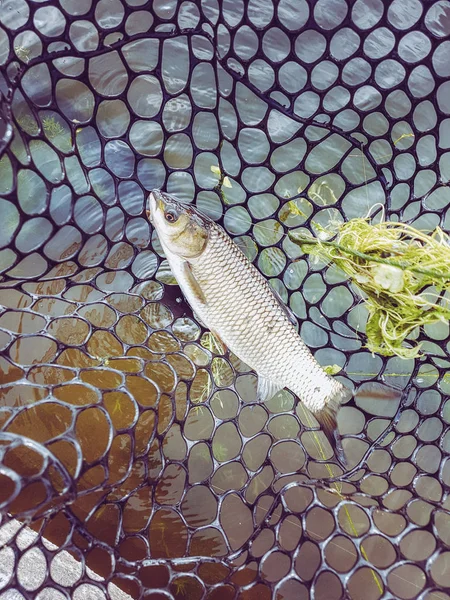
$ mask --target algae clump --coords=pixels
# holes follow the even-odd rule
[[[290,239],[301,246],[303,251],[327,262],[332,262],[346,274],[362,293],[369,315],[366,326],[367,348],[372,352],[387,356],[396,355],[403,358],[414,358],[420,355],[420,344],[409,347],[404,344],[405,340],[416,328],[441,321],[447,323],[450,318],[450,236],[439,228],[428,234],[403,223],[384,221],[373,225],[367,218],[357,218],[342,224],[331,233],[319,226],[319,238],[309,237],[303,233],[289,232]],[[334,239],[330,240],[331,235],[335,235]]]

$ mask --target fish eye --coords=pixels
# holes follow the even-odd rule
[[[169,210],[164,213],[164,214],[166,221],[170,222],[168,223],[173,223],[177,221],[178,217],[178,215],[173,210]]]

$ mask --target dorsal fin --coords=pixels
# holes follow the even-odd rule
[[[271,285],[271,291],[272,291],[280,306],[290,322],[297,327],[298,323],[298,322],[296,317],[289,307],[285,304],[280,295]]]

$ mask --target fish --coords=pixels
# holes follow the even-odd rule
[[[347,463],[337,425],[337,416],[340,406],[355,394],[342,383],[327,373],[317,361],[297,331],[297,319],[264,277],[220,225],[198,210],[194,205],[181,202],[171,195],[156,189],[149,194],[147,215],[157,234],[169,266],[185,297],[199,321],[215,335],[224,345],[257,374],[257,402],[266,402],[282,389],[287,389],[297,396],[314,416],[330,443],[337,459],[345,467]],[[385,399],[398,399],[399,390],[376,382],[365,388],[362,395]]]

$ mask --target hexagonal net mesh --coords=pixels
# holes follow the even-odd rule
[[[0,199],[0,347],[0,599],[128,598],[255,599],[374,600],[380,598],[443,600],[450,598],[450,480],[449,323],[426,327],[414,336],[423,342],[423,356],[416,361],[374,356],[365,349],[366,308],[342,274],[331,265],[309,260],[285,234],[301,227],[312,230],[367,214],[374,205],[383,205],[387,219],[408,222],[420,229],[450,228],[450,2],[409,0],[206,0],[202,2],[167,0],[3,0],[0,5],[1,122]],[[352,387],[362,381],[383,380],[409,390],[402,406],[383,403],[344,406],[338,419],[351,469],[343,473],[324,437],[296,397],[284,390],[265,404],[256,404],[256,375],[197,323],[174,281],[144,210],[149,189],[164,188],[218,220],[269,280],[299,319],[300,333],[321,364],[341,366],[340,378]]]

